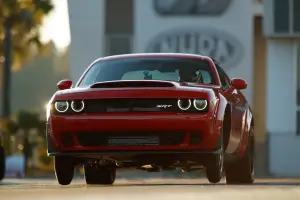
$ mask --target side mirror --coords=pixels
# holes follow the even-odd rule
[[[247,88],[247,82],[243,79],[235,78],[231,80],[231,84],[235,89],[242,90]]]
[[[57,86],[59,90],[63,90],[70,89],[72,85],[72,81],[70,80],[62,80],[58,82],[57,85]]]

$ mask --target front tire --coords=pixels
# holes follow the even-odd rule
[[[254,149],[255,144],[254,135],[254,131],[252,127],[251,127],[250,131],[250,135],[249,135],[247,148],[243,157],[235,163],[234,163],[226,169],[226,183],[229,184],[251,184],[254,182],[255,176],[255,164],[254,155],[255,147]]]
[[[215,184],[220,182],[223,177],[224,159],[224,155],[225,154],[221,153],[217,155],[215,155],[211,158],[209,163],[206,168],[206,175],[209,182]]]
[[[72,182],[74,174],[74,161],[71,157],[59,156],[55,156],[54,162],[54,166],[56,178],[59,184],[62,185],[68,185]]]
[[[206,175],[209,182],[215,184],[220,182],[223,177],[224,167],[224,157],[223,140],[222,142],[221,151],[219,154],[215,155],[213,155],[210,157],[206,166]],[[223,137],[223,128],[222,126],[220,137]]]
[[[4,179],[5,173],[6,162],[4,161],[6,161],[5,158],[5,153],[4,148],[0,146],[0,181]]]
[[[99,167],[91,166],[87,164],[85,164],[84,167],[84,172],[86,184],[91,184],[91,185],[95,184],[102,185],[111,185],[115,182],[116,174],[116,168],[114,167],[104,166],[106,167]]]

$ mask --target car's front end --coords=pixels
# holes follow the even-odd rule
[[[131,154],[141,152],[186,152],[201,153],[218,151],[220,148],[220,133],[218,127],[218,121],[215,117],[217,100],[213,94],[212,90],[200,88],[192,88],[173,85],[168,83],[170,87],[142,88],[127,88],[123,87],[115,88],[102,88],[106,83],[100,83],[101,88],[78,89],[73,92],[67,92],[56,95],[50,102],[49,113],[47,125],[48,149],[49,155],[96,155],[126,153]],[[166,84],[161,82],[156,82],[156,84]],[[133,82],[121,82],[127,84]]]
[[[115,179],[116,169],[132,167],[149,171],[173,170],[179,167],[185,171],[198,170],[206,166],[210,182],[218,182],[222,178],[224,153],[223,144],[223,114],[227,101],[219,94],[220,86],[220,81],[212,60],[207,57],[193,55],[161,54],[139,54],[135,55],[125,55],[102,58],[95,61],[88,67],[74,87],[70,89],[73,81],[65,80],[58,83],[59,90],[50,101],[47,112],[47,133],[48,155],[54,157],[55,173],[60,184],[70,184],[75,166],[83,163],[86,183],[91,184],[112,184]]]

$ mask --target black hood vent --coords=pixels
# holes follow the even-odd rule
[[[109,82],[99,82],[94,84],[89,88],[132,88],[149,87],[175,87],[175,85],[174,84],[170,82],[158,81],[111,81]]]

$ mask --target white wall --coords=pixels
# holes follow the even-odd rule
[[[253,54],[252,50],[253,42],[253,21],[252,0],[232,0],[231,3],[225,13],[220,16],[207,17],[203,16],[199,17],[189,17],[185,16],[181,17],[161,17],[153,10],[152,0],[135,0],[134,14],[135,18],[135,23],[134,52],[147,52],[147,49],[156,43],[160,40],[160,45],[165,45],[165,47],[171,49],[174,43],[170,42],[171,38],[168,43],[167,39],[163,39],[164,36],[182,36],[183,34],[196,35],[202,37],[202,40],[209,40],[214,39],[220,42],[213,45],[220,45],[213,49],[217,51],[217,55],[226,55],[227,53],[228,62],[224,62],[225,69],[231,77],[243,77],[248,83],[249,87],[244,93],[249,100],[250,104],[252,103],[252,72]],[[236,49],[235,55],[238,57],[230,56],[226,50],[225,43],[234,45]],[[202,45],[195,45],[196,51],[191,50],[190,53],[210,54]],[[179,52],[189,52],[187,47],[184,51],[183,47]],[[197,42],[190,42],[191,46]]]
[[[268,124],[267,131],[276,134],[290,134],[294,135],[296,130],[296,92],[296,79],[295,68],[294,51],[295,47],[293,41],[270,40],[268,41],[267,74],[267,126]]]
[[[68,4],[70,23],[71,36],[70,55],[70,75],[73,82],[77,82],[77,81],[83,72],[88,66],[91,62],[100,57],[104,55],[104,48],[105,44],[104,37],[104,30],[105,11],[104,0],[88,0],[88,2],[81,0],[68,0]]]
[[[272,174],[286,176],[300,176],[300,158],[299,154],[300,150],[300,136],[296,135],[296,79],[297,81],[296,73],[296,60],[297,56],[296,47],[296,42],[291,40],[268,40],[268,47],[267,70],[267,130],[269,134],[269,159],[270,171]]]

